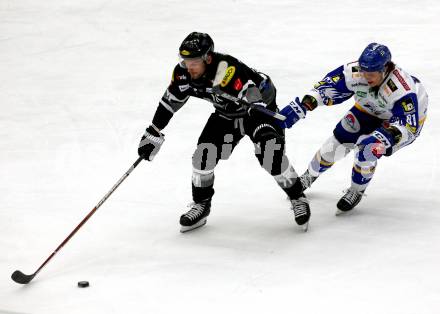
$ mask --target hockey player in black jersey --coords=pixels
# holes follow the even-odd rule
[[[204,225],[211,208],[211,200],[214,194],[214,169],[220,159],[227,160],[234,148],[245,135],[251,139],[255,146],[255,154],[263,168],[271,174],[290,199],[296,222],[306,230],[310,216],[310,208],[297,175],[285,154],[285,143],[284,132],[277,124],[274,118],[266,113],[278,111],[276,100],[276,89],[269,77],[247,66],[232,56],[214,52],[214,42],[208,34],[193,32],[184,39],[179,49],[181,61],[174,69],[171,82],[160,101],[151,123],[142,137],[138,150],[138,154],[151,162],[165,140],[162,131],[176,112],[186,103],[190,96],[204,99],[212,103],[215,110],[210,116],[199,138],[193,157],[192,192],[193,202],[189,211],[180,217],[181,233]]]

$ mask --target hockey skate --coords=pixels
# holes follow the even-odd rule
[[[292,199],[290,200],[295,217],[295,220],[298,225],[306,232],[308,229],[309,220],[311,215],[309,204],[307,198],[304,196],[302,196],[297,199]]]
[[[309,188],[318,177],[314,176],[310,174],[309,170],[306,170],[299,178],[304,191]]]
[[[211,200],[206,200],[199,203],[193,203],[189,205],[191,209],[180,217],[181,232],[183,233],[201,227],[206,224],[207,220],[207,216],[210,214]]]
[[[338,202],[337,205],[338,210],[337,208],[336,214],[337,216],[348,212],[352,210],[361,200],[364,194],[364,192],[362,191],[358,191],[352,188],[349,188]]]

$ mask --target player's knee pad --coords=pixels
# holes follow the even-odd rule
[[[358,146],[355,158],[355,162],[366,163],[374,163],[383,155],[377,155],[373,152],[374,148],[374,144],[370,144],[366,145],[360,145]]]
[[[273,175],[276,175],[281,173],[283,166],[284,158],[288,158],[284,154],[284,145],[285,143],[284,136],[277,131],[274,127],[269,124],[262,124],[258,127],[257,127],[253,134],[253,139],[255,146],[255,154],[259,161],[261,166],[267,171]]]
[[[335,136],[331,136],[331,137],[327,139],[325,143],[320,147],[319,153],[320,157],[325,161],[329,163],[333,163],[341,159],[346,156],[355,145],[350,143],[346,143],[342,144]]]
[[[282,131],[278,131],[275,127],[268,123],[262,123],[256,127],[252,135],[253,142],[258,144],[259,143],[263,143],[270,140],[274,139],[278,142],[276,143],[283,144],[284,146],[285,141],[283,132]]]

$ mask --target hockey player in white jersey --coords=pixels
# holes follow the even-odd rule
[[[304,190],[310,187],[314,181],[337,161],[346,156],[354,148],[355,154],[351,177],[351,184],[337,204],[337,214],[352,210],[360,201],[366,189],[374,174],[378,160],[383,156],[390,156],[405,146],[409,145],[419,136],[426,117],[428,101],[428,96],[423,86],[417,78],[410,75],[392,62],[390,50],[385,45],[371,43],[364,50],[357,61],[341,66],[329,73],[300,101],[298,97],[280,112],[288,118],[281,125],[290,129],[299,119],[305,118],[307,111],[313,110],[319,106],[329,106],[341,103],[354,96],[354,105],[336,126],[331,137],[325,142],[314,156],[305,172],[301,177],[301,182]]]

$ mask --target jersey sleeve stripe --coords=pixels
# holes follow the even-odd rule
[[[166,103],[162,100],[160,100],[160,103],[162,106],[173,114],[175,113],[175,112],[171,106]]]

